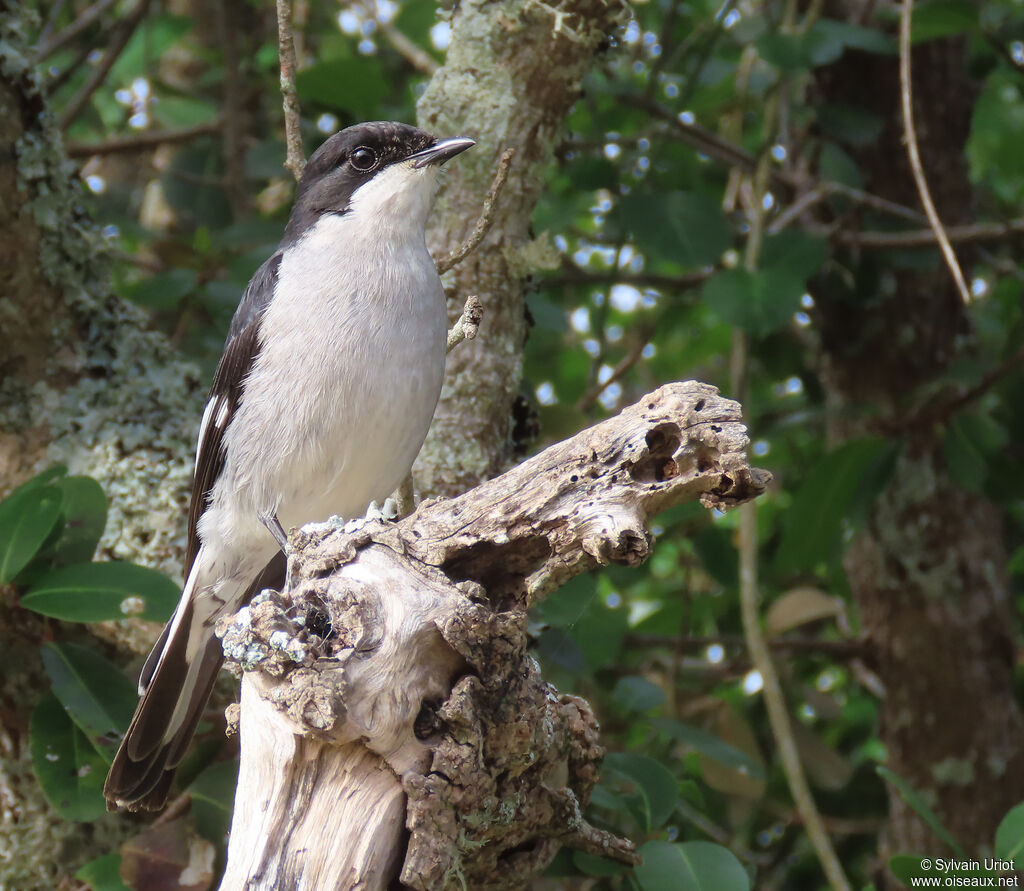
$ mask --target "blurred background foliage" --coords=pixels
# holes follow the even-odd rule
[[[1024,194],[1024,7],[1019,0],[936,0],[914,4],[914,54],[956,50],[954,78],[968,93],[965,134],[933,128],[925,137],[925,168],[962,165],[965,195],[958,205],[935,185],[968,277],[971,301],[960,307],[910,184],[876,193],[880,166],[903,170],[885,134],[898,131],[897,10],[894,4],[735,0],[648,0],[594,61],[535,217],[534,234],[555,248],[557,263],[532,277],[523,391],[539,421],[537,449],[615,411],[665,381],[698,377],[743,400],[754,462],[772,471],[776,483],[758,508],[760,590],[765,624],[793,721],[793,736],[829,833],[854,887],[886,884],[889,853],[881,838],[902,796],[875,771],[891,753],[881,705],[887,691],[851,581],[857,536],[879,523],[878,501],[921,453],[933,454],[940,482],[998,507],[1006,560],[985,570],[1000,578],[1008,619],[990,638],[1008,641],[1017,666],[1024,552],[1021,204]],[[593,821],[646,844],[647,864],[636,872],[564,850],[543,887],[816,889],[826,884],[791,799],[762,702],[762,678],[747,656],[738,601],[737,518],[687,506],[657,517],[655,555],[641,570],[614,569],[574,580],[535,611],[536,652],[551,683],[594,704],[610,754],[590,809]],[[211,378],[232,312],[249,278],[280,238],[294,186],[285,171],[274,8],[258,0],[27,2],[38,13],[35,40],[44,84],[86,188],[90,213],[106,228],[117,288]],[[353,3],[297,2],[298,83],[307,153],[335,129],[366,119],[415,120],[415,102],[450,41],[449,13],[424,0]],[[22,605],[60,620],[119,619],[134,567],[68,583],[67,564],[87,560],[103,527],[104,503],[87,483],[55,471],[0,505],[0,524],[10,543],[0,578],[24,590]],[[53,686],[31,721],[37,774],[52,803],[70,820],[98,819],[103,762],[134,701],[129,665],[113,666],[86,641],[48,643],[44,659]],[[221,851],[232,789],[231,763],[211,732],[183,773],[198,834]],[[91,861],[78,875],[94,889],[165,887],[151,877],[155,845],[144,835]],[[969,855],[990,851],[996,825],[980,800],[976,816],[952,815],[940,792],[909,779],[909,809],[939,823],[977,819],[989,847],[961,837]],[[152,830],[168,863],[189,862],[194,825],[174,819]],[[947,654],[937,649],[915,663],[917,689],[948,685]],[[1016,713],[1022,672],[1015,667],[1008,691],[978,691],[990,709]],[[158,586],[128,612],[157,620],[168,613],[175,595]],[[922,333],[945,313],[953,330],[938,347]],[[931,276],[921,299],[901,296],[914,276]],[[887,94],[865,73],[880,68],[892,72]],[[46,765],[74,758],[75,781]],[[950,742],[967,766],[981,749]],[[193,887],[209,887],[218,862],[212,859]],[[948,725],[921,730],[941,743]],[[907,316],[895,321],[890,305],[902,301]]]

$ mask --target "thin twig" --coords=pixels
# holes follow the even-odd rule
[[[472,294],[466,300],[462,314],[447,335],[446,353],[450,353],[457,345],[465,340],[475,339],[483,316],[483,307],[479,299]]]
[[[291,172],[296,180],[300,180],[306,164],[302,143],[300,108],[295,82],[296,66],[296,57],[292,21],[292,9],[290,0],[276,0],[276,7],[278,26],[278,49],[280,69],[280,84],[283,100],[287,153],[284,167]]]
[[[698,636],[662,634],[635,632],[626,635],[625,641],[628,645],[643,647],[676,647],[688,651],[704,649],[710,646],[733,647],[745,646],[747,640],[740,635]],[[784,652],[815,653],[841,658],[864,657],[865,649],[861,642],[854,640],[824,640],[812,637],[775,637],[765,640],[770,649]]]
[[[933,202],[920,158],[913,114],[911,59],[911,32],[913,0],[902,0],[899,41],[900,63],[900,87],[904,134],[908,157],[919,195],[935,237],[939,244],[948,268],[964,303],[969,303],[971,298],[962,270]]]
[[[607,388],[620,379],[642,358],[644,350],[649,342],[650,337],[641,337],[630,351],[612,370],[606,379],[591,386],[579,399],[576,406],[577,410],[581,412],[589,411]]]
[[[110,71],[148,10],[150,0],[139,0],[137,6],[126,18],[121,21],[111,35],[102,59],[81,89],[66,106],[59,119],[60,130],[66,130],[87,105],[95,91],[104,83]]]
[[[47,97],[53,96],[64,84],[68,82],[87,61],[94,48],[86,43],[79,48],[73,59],[56,73],[52,75],[41,84]]]
[[[55,52],[75,39],[114,6],[117,0],[100,0],[88,7],[68,26],[51,38],[42,40],[33,59],[33,65],[38,65]]]
[[[933,229],[890,232],[873,231],[853,232],[839,232],[836,237],[840,242],[854,246],[871,249],[933,247],[937,238]],[[1024,217],[1003,223],[977,223],[954,226],[944,229],[944,234],[948,241],[959,243],[973,243],[999,241],[1014,236],[1024,235]]]
[[[469,237],[445,258],[436,263],[438,274],[443,274],[457,265],[477,247],[489,231],[497,198],[507,179],[515,149],[507,148],[502,154],[494,177],[480,215]]]
[[[758,158],[733,142],[697,124],[681,121],[673,111],[660,103],[639,93],[627,93],[619,97],[626,103],[639,106],[671,126],[676,138],[713,159],[748,172],[753,171]],[[810,186],[811,191],[822,190],[821,198],[833,193],[845,195],[857,203],[888,214],[916,221],[923,221],[927,219],[916,210],[878,196],[834,182],[810,183],[788,171],[772,169],[769,176],[773,185],[794,192],[803,192]]]
[[[63,11],[66,0],[57,0],[52,6],[42,29],[39,34],[37,41],[37,48],[47,43],[56,25],[57,20]]]
[[[67,153],[71,158],[82,158],[143,151],[164,145],[186,142],[201,136],[217,132],[221,125],[221,121],[211,121],[187,127],[172,129],[143,131],[135,135],[112,138],[101,143],[89,143],[73,142],[68,144]]]
[[[428,76],[432,76],[439,66],[437,61],[390,22],[382,22],[378,20],[377,27],[391,46],[416,70]]]
[[[614,284],[627,284],[639,288],[650,288],[660,290],[684,290],[693,288],[701,284],[718,271],[718,267],[710,267],[691,273],[672,275],[646,272],[630,273],[617,272],[614,276]],[[547,286],[556,287],[563,285],[583,285],[596,284],[607,285],[609,277],[607,273],[595,273],[578,267],[570,260],[566,260],[558,273],[545,277],[544,282]]]
[[[850,886],[816,806],[800,761],[784,696],[760,625],[757,602],[757,513],[749,503],[740,506],[740,596],[743,624],[752,660],[762,678],[762,692],[772,731],[795,805],[831,887],[836,891],[849,891]]]
[[[762,692],[772,732],[793,800],[804,822],[807,835],[833,891],[850,891],[850,886],[818,811],[801,763],[784,694],[760,623],[758,581],[758,538],[756,505],[749,501],[739,507],[739,582],[742,625],[750,657],[762,680]],[[757,271],[764,232],[764,207],[762,199],[767,187],[769,155],[762,154],[751,178],[753,196],[748,217],[750,228],[744,258],[744,268],[749,272]],[[732,387],[735,398],[745,399],[748,368],[748,350],[746,332],[735,330],[731,357]],[[778,109],[776,92],[766,108],[764,130],[765,134],[774,134]]]

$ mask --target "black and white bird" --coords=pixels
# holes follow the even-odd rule
[[[283,578],[286,529],[333,516],[362,517],[371,501],[383,501],[405,478],[425,438],[440,392],[445,362],[446,310],[441,282],[425,242],[425,227],[434,199],[440,165],[475,144],[470,138],[438,139],[412,126],[378,121],[354,126],[333,135],[312,155],[300,182],[281,246],[253,276],[234,316],[200,427],[190,510],[184,586],[179,604],[142,670],[139,687],[141,699],[103,788],[111,808],[160,809],[200,718],[222,661],[220,641],[213,636],[217,619],[235,612],[259,589]]]

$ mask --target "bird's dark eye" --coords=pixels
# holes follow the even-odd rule
[[[359,147],[352,152],[349,159],[350,164],[357,170],[363,172],[368,171],[376,165],[377,161],[377,155],[372,149],[365,147]]]

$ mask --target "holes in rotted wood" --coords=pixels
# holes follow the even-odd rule
[[[699,412],[703,410],[706,403],[704,399],[700,399],[694,406],[694,411]]]
[[[321,609],[315,606],[310,606],[307,611],[305,618],[305,628],[311,634],[315,635],[325,641],[330,639],[334,634],[333,624],[330,615],[325,609]]]
[[[444,725],[439,715],[440,703],[424,700],[414,722],[414,734],[418,740],[423,741],[440,733]]]
[[[628,468],[633,479],[639,482],[663,482],[678,475],[679,470],[673,456],[680,446],[681,438],[678,426],[669,422],[653,427],[646,435],[647,454]]]

